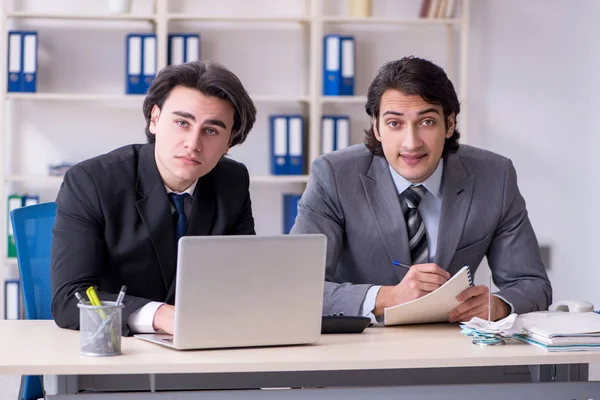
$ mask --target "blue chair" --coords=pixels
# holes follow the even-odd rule
[[[56,211],[56,204],[51,202],[14,209],[10,214],[15,239],[21,284],[25,306],[26,319],[41,320],[52,319],[51,308],[50,259],[52,236],[52,229],[55,221]],[[21,382],[21,388],[18,399],[29,400],[44,397],[43,385],[41,376],[23,376]]]

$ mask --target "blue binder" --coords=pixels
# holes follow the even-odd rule
[[[350,36],[341,37],[341,86],[340,93],[341,95],[350,96],[354,95],[355,67],[356,62],[355,49],[355,42],[354,37]]]
[[[8,81],[7,90],[10,92],[36,92],[37,86],[37,32],[33,31],[9,31],[8,56]]]
[[[335,116],[334,141],[334,150],[340,150],[349,146],[350,144],[350,117],[345,115]]]
[[[287,126],[288,139],[288,154],[287,173],[290,175],[302,175],[304,168],[304,120],[302,115],[291,115],[287,117],[288,127]]]
[[[169,36],[168,63],[174,65],[200,60],[200,34],[170,34]]]
[[[22,58],[22,33],[19,31],[9,31],[8,38],[8,42],[7,67],[8,75],[7,92],[21,92]]]
[[[324,37],[323,50],[323,66],[324,70],[323,75],[323,96],[336,96],[341,95],[342,76],[341,41],[341,35],[327,35]]]
[[[22,205],[23,207],[33,205],[39,204],[39,196],[37,195],[24,194],[22,200]]]
[[[21,76],[22,92],[36,92],[37,80],[37,32],[27,31],[29,32],[22,32],[22,74]]]
[[[143,48],[142,52],[143,66],[142,70],[143,80],[142,88],[143,90],[143,94],[146,94],[156,76],[157,70],[157,40],[155,34],[149,34],[147,35],[143,35]]]
[[[143,48],[142,44],[143,40],[143,36],[139,34],[129,34],[126,38],[126,94],[144,94],[144,87],[142,81],[142,70]]]
[[[289,234],[295,222],[296,217],[298,212],[298,205],[301,195],[299,194],[285,194],[283,197],[283,234]]]
[[[288,127],[287,116],[283,115],[270,115],[270,136],[271,172],[274,175],[283,175],[287,174],[288,166]]]

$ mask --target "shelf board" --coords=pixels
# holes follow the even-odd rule
[[[309,175],[269,175],[265,176],[250,176],[250,180],[251,184],[283,184],[304,183],[308,182]]]
[[[41,92],[31,93],[7,92],[7,99],[24,100],[40,100],[73,101],[94,101],[127,102],[142,102],[146,95],[130,95],[108,94],[71,93],[45,93]],[[262,103],[309,102],[309,96],[265,95],[252,96],[253,101]]]
[[[23,100],[50,100],[73,101],[97,101],[134,102],[141,102],[146,97],[143,95],[130,95],[108,94],[71,93],[46,93],[40,92],[30,93],[8,92],[6,96],[8,99]]]
[[[458,25],[462,21],[459,19],[446,19],[438,18],[440,19],[414,18],[392,18],[370,17],[343,17],[331,16],[329,17],[324,17],[322,21],[326,23],[349,24],[371,24],[406,25]]]
[[[312,20],[308,17],[265,17],[255,16],[257,17],[249,16],[217,16],[197,15],[182,13],[171,13],[167,15],[167,20],[182,20],[193,21],[216,22],[234,22],[257,23],[307,23]]]
[[[254,102],[269,103],[278,103],[309,102],[310,100],[308,96],[302,96],[270,95],[251,95],[251,97]]]
[[[321,103],[342,103],[363,104],[367,102],[367,96],[321,96]]]
[[[61,13],[45,13],[20,11],[6,13],[8,18],[31,19],[49,19],[72,20],[89,20],[112,21],[153,21],[155,17],[152,15],[119,14],[83,14]]]
[[[279,184],[302,183],[307,183],[309,175],[283,175],[275,176],[267,175],[265,176],[251,176],[250,179],[252,184]],[[30,175],[10,175],[5,177],[5,182],[20,183],[45,184],[60,184],[64,178],[60,176]]]
[[[20,183],[25,183],[48,184],[60,184],[64,178],[61,176],[50,176],[44,175],[38,174],[40,175],[11,175],[5,176],[4,180],[5,182]]]

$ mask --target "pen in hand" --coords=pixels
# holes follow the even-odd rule
[[[410,265],[405,264],[398,261],[394,260],[393,263],[394,266],[397,266],[402,267],[408,269],[412,268],[411,267]]]

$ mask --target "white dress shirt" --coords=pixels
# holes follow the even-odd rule
[[[427,191],[418,206],[418,210],[423,220],[426,232],[428,247],[428,262],[433,262],[437,249],[437,242],[442,203],[442,191],[443,159],[440,159],[439,163],[432,175],[431,175],[421,183],[417,184],[425,187]],[[375,308],[376,298],[381,286],[372,286],[367,292],[361,310],[361,315],[370,317],[373,323],[377,322],[375,317],[372,312]],[[399,196],[405,190],[413,184],[400,175],[389,165],[390,171]],[[514,310],[513,305],[501,297],[497,296],[507,303],[511,308],[511,312]],[[406,204],[402,204],[403,212],[406,208]]]
[[[156,331],[153,327],[154,316],[159,307],[166,303],[151,301],[139,309],[133,312],[129,317],[127,323],[133,333],[155,333]],[[186,193],[190,195],[185,200],[184,206],[186,217],[190,217],[191,210],[193,203],[193,194],[197,184],[198,180],[197,180],[183,192],[176,192],[165,186],[167,193],[172,193],[181,194]],[[171,212],[175,213],[175,207],[171,202]]]

